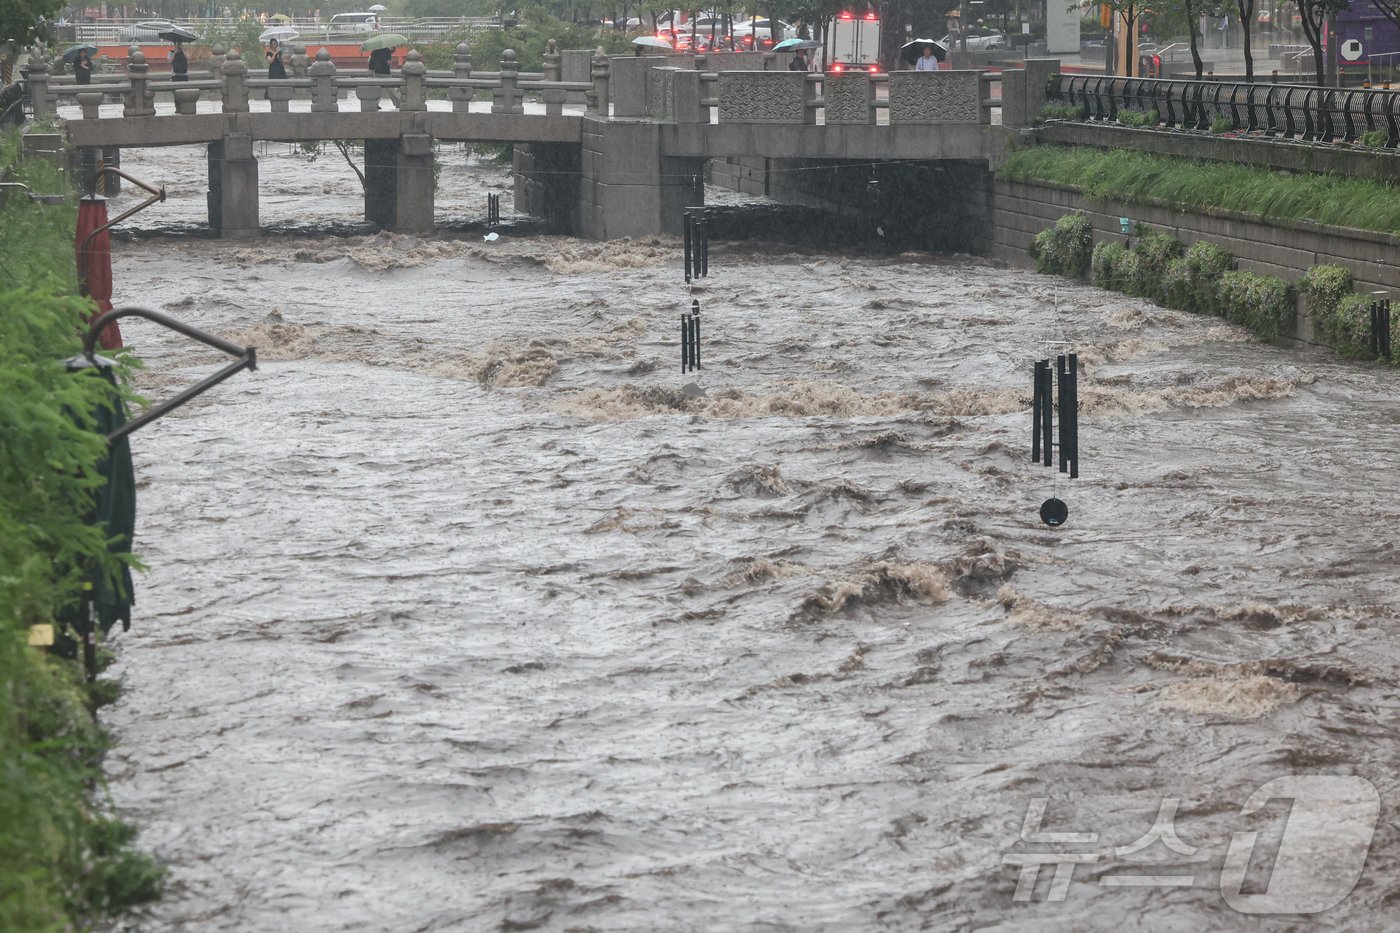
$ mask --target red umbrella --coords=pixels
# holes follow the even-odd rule
[[[90,321],[112,308],[112,276],[109,231],[103,230],[92,237],[93,232],[107,224],[106,200],[98,198],[84,198],[80,203],[75,240],[80,293],[93,299],[95,306]],[[99,337],[103,349],[111,350],[124,346],[118,324],[114,321],[105,327]]]

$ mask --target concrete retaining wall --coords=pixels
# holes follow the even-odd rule
[[[1238,258],[1240,268],[1296,282],[1315,264],[1333,264],[1351,269],[1357,292],[1384,290],[1400,293],[1400,237],[1302,222],[1269,224],[1224,212],[1208,216],[1168,208],[1093,201],[1076,192],[1056,187],[994,182],[992,195],[993,229],[992,255],[1016,266],[1034,267],[1027,251],[1034,234],[1049,227],[1063,214],[1081,210],[1091,219],[1097,239],[1121,239],[1119,218],[1125,216],[1159,231],[1169,233],[1188,245],[1203,239],[1229,250]]]

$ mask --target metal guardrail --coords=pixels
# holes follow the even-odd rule
[[[1070,106],[1080,107],[1090,121],[1117,122],[1119,111],[1157,112],[1160,127],[1208,130],[1217,119],[1228,119],[1233,130],[1257,132],[1269,137],[1322,142],[1354,142],[1367,132],[1384,131],[1386,149],[1400,147],[1400,92],[1374,88],[1349,89],[1301,85],[1135,78],[1058,74],[1051,95]]]
[[[380,18],[379,31],[400,33],[413,40],[424,41],[463,33],[470,34],[501,27],[501,20],[490,17],[465,17]],[[145,23],[159,21],[155,16],[136,19],[109,19],[94,23],[72,24],[75,32],[75,41],[101,45],[118,45],[133,41],[122,38],[124,32]],[[373,35],[371,31],[338,26],[332,28],[329,21],[304,20],[285,24],[299,31],[301,40],[308,42],[321,42],[341,40],[347,43],[363,41]],[[245,27],[249,23],[231,17],[182,19],[177,24],[191,28],[196,34],[203,35],[215,31],[225,32]],[[155,38],[135,40],[139,44],[166,44]],[[279,23],[256,24],[262,29]]]

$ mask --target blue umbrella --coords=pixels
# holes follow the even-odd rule
[[[81,52],[86,49],[90,56],[97,54],[99,50],[96,46],[89,44],[79,44],[70,48],[63,53],[62,60],[66,63],[71,64],[77,61]]]
[[[773,47],[773,51],[778,52],[785,52],[789,49],[818,49],[822,47],[822,44],[813,39],[800,39],[795,36],[793,38],[784,40]]]

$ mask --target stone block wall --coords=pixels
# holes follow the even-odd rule
[[[1356,293],[1384,291],[1400,297],[1400,236],[1304,223],[1263,223],[1246,217],[1221,214],[1208,216],[1162,207],[1093,201],[1074,191],[1060,188],[994,181],[991,193],[992,241],[989,254],[1016,267],[1035,268],[1027,250],[1033,237],[1066,213],[1083,212],[1092,222],[1096,240],[1122,241],[1120,218],[1124,216],[1151,229],[1172,235],[1187,245],[1203,240],[1225,248],[1237,257],[1239,268],[1297,283],[1311,266],[1325,264],[1346,267],[1352,272]],[[1313,339],[1312,323],[1302,314],[1301,303],[1295,335],[1302,340]]]

